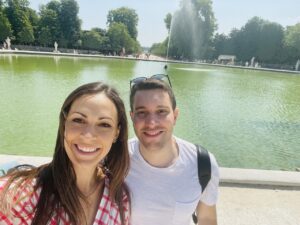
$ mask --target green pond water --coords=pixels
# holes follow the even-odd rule
[[[215,154],[220,165],[224,167],[232,167],[281,170],[294,170],[300,166],[300,75],[292,74],[239,69],[204,66],[189,64],[168,64],[167,72],[170,77],[177,100],[180,113],[175,130],[175,135],[202,145]],[[79,85],[89,82],[102,81],[109,83],[118,89],[125,102],[128,112],[129,79],[140,76],[148,76],[158,73],[165,73],[164,67],[165,63],[160,62],[125,60],[102,58],[86,58],[9,55],[0,55],[0,154],[9,154],[43,156],[52,156],[58,125],[58,116],[61,105],[68,94]],[[135,136],[130,121],[130,137]]]

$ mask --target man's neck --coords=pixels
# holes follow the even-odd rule
[[[149,163],[151,166],[161,168],[165,168],[171,166],[176,160],[178,158],[179,152],[177,144],[175,138],[172,138],[168,144],[167,142],[164,146],[155,148],[156,147],[151,148],[147,148],[140,143],[142,142],[139,142],[139,150],[141,155],[147,163]]]

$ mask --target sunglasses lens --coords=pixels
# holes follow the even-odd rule
[[[130,81],[130,87],[134,86],[134,85],[143,81],[147,79],[146,77],[139,77],[137,78],[136,78]]]
[[[130,88],[131,88],[135,85],[145,80],[149,79],[153,79],[162,81],[167,82],[170,86],[171,87],[172,87],[169,79],[168,75],[162,74],[156,74],[150,77],[151,78],[143,77],[138,77],[130,81]]]
[[[156,74],[150,77],[153,79],[160,80],[166,82],[171,86],[169,87],[173,87],[171,85],[171,83],[169,79],[168,75],[162,74]]]
[[[157,74],[150,77],[153,79],[162,80],[164,80],[166,79],[166,75],[161,74]]]

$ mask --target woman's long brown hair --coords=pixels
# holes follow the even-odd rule
[[[52,162],[30,170],[22,171],[15,171],[7,175],[9,178],[7,184],[2,192],[0,196],[0,202],[6,201],[6,194],[11,184],[17,181],[16,189],[22,185],[26,181],[36,178],[37,182],[34,191],[41,187],[41,193],[35,209],[32,225],[46,224],[54,216],[54,212],[60,209],[64,210],[68,216],[71,223],[77,225],[81,224],[85,219],[84,212],[79,200],[82,195],[76,185],[76,175],[71,162],[68,157],[65,150],[64,145],[65,119],[74,101],[84,95],[91,95],[103,92],[114,104],[117,109],[118,117],[118,124],[120,131],[118,138],[111,148],[105,160],[105,165],[109,170],[111,175],[109,176],[110,182],[109,193],[112,200],[116,202],[120,211],[122,225],[124,222],[124,209],[123,202],[124,190],[129,200],[128,189],[124,183],[124,179],[128,172],[129,168],[129,157],[127,141],[128,137],[128,126],[124,104],[116,90],[107,85],[100,82],[86,84],[81,86],[72,92],[66,99],[62,106],[59,118],[59,125],[54,154]]]

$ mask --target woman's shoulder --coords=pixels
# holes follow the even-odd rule
[[[12,210],[16,214],[21,214],[33,212],[38,200],[40,194],[41,188],[36,188],[36,178],[30,178],[26,179],[22,178],[17,178],[11,181],[9,176],[5,176],[7,177],[0,178],[0,193],[5,190],[6,190],[4,194],[4,198],[11,204]]]
[[[36,189],[35,187],[36,183],[36,179],[20,177],[16,178],[11,175],[9,175],[0,178],[0,189],[1,199],[2,203],[0,207],[1,217],[7,224],[24,224],[19,221],[20,218],[25,224],[30,224],[34,214],[36,204],[37,204],[40,192],[40,188]]]
[[[0,177],[0,192],[2,192],[2,191],[5,187],[8,181],[9,177],[5,176],[4,177]]]
[[[16,177],[14,178],[13,176],[7,175],[3,177],[0,177],[0,191],[4,190],[7,186],[8,184],[8,190],[11,190],[16,188],[16,186],[18,190],[22,190],[22,192],[28,193],[33,191],[37,182],[37,179],[35,178]],[[19,192],[21,191],[17,191]]]

